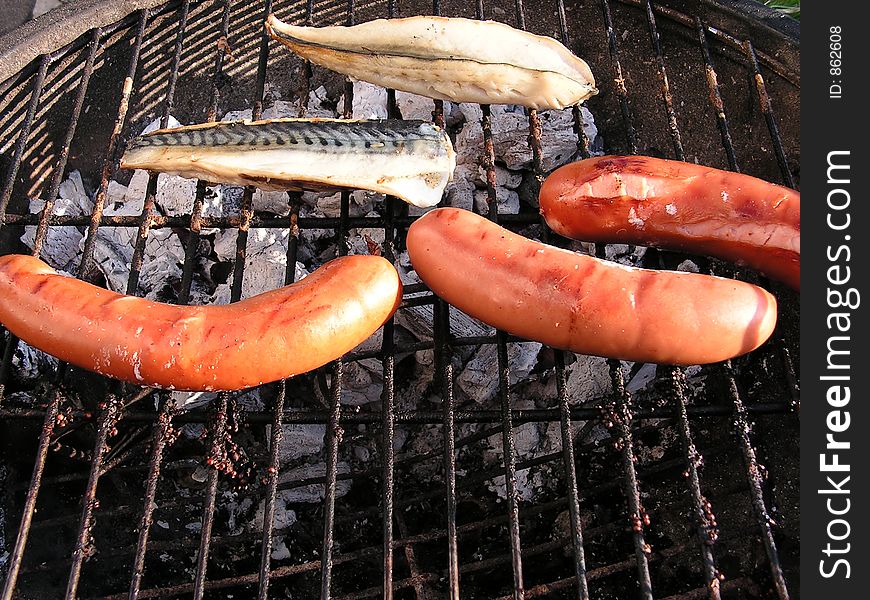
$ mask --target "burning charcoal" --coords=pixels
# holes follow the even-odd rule
[[[144,135],[151,132],[161,128],[161,118],[153,119],[138,135]],[[174,116],[170,115],[167,121],[166,128],[173,128],[180,127],[181,124]]]
[[[184,411],[195,409],[208,404],[212,401],[217,398],[218,394],[209,392],[198,392],[174,391],[169,395],[177,410]]]
[[[342,381],[342,404],[354,406],[358,406],[372,402],[379,401],[383,386],[382,364],[376,359],[364,359],[359,361],[348,362],[344,365]]]
[[[55,371],[58,364],[58,359],[30,346],[23,341],[19,341],[16,347],[12,362],[16,375],[23,380],[38,380]]]
[[[625,244],[609,244],[605,246],[605,259],[611,260],[632,266],[641,266],[642,260],[646,252],[646,247],[642,246],[633,246]]]
[[[256,228],[249,230],[244,276],[242,286],[242,297],[248,297],[283,286],[287,261],[287,248],[289,233],[287,229]],[[214,251],[221,260],[230,261],[235,260],[237,231],[225,229],[216,235]],[[219,304],[228,303],[230,298],[230,284],[220,284],[214,295],[214,301]],[[297,262],[295,276],[297,281],[309,274],[303,265]]]
[[[532,152],[526,141],[529,125],[527,116],[522,112],[513,112],[510,107],[494,105],[491,110],[491,119],[495,157],[509,169],[514,170],[531,168]],[[573,117],[570,110],[539,111],[542,129],[542,141],[543,147],[542,166],[544,171],[549,172],[559,166],[575,159],[577,152],[577,140],[573,130]],[[459,107],[465,115],[467,121],[456,138],[457,164],[471,163],[478,164],[483,142],[483,133],[480,121],[482,117],[479,107],[464,104]],[[591,141],[597,133],[590,114],[583,108],[585,121],[584,128]]]
[[[331,102],[324,86],[319,86],[318,88],[309,92],[309,96],[304,116],[308,118],[335,118],[338,114],[335,109],[330,107]],[[297,116],[290,114],[276,114],[276,116],[267,116],[264,111],[264,118],[277,118],[287,116]],[[285,102],[284,105],[290,105]],[[276,106],[280,103],[276,102]]]
[[[696,273],[701,272],[697,264],[691,260],[687,259],[682,261],[678,266],[677,264],[676,270],[680,271]]]
[[[380,228],[359,228],[349,230],[348,242],[351,254],[357,254],[361,255],[370,254],[367,238],[382,248],[385,241],[385,236],[384,229]],[[372,212],[365,215],[368,217],[378,217],[377,212]]]
[[[611,382],[606,358],[582,355],[577,355],[576,361],[567,367],[567,387],[569,391],[569,400],[572,404],[583,405],[602,398],[612,393]]]
[[[278,495],[287,503],[317,503],[323,500],[324,494],[324,486],[321,482],[294,488],[279,490]],[[326,476],[326,464],[317,464],[300,467],[280,473],[278,478],[279,486],[283,486],[297,481]],[[351,480],[345,479],[338,479],[336,485],[335,497],[340,498],[347,494],[351,487]],[[350,468],[346,462],[339,462],[337,472],[341,475],[350,474]]]
[[[434,103],[432,99],[412,93],[401,91],[396,91],[396,103],[401,114],[401,118],[408,120],[422,120],[427,121],[432,120],[432,112],[434,109]],[[444,101],[444,110],[445,118],[450,112],[451,103]]]
[[[264,109],[261,116],[262,119],[296,118],[298,114],[297,103],[292,102],[277,100],[270,106]]]
[[[457,387],[470,399],[479,404],[489,403],[494,399],[498,391],[499,382],[497,377],[493,376],[492,365],[497,364],[497,345],[489,344],[480,347],[459,375],[457,379]],[[537,361],[537,356],[543,345],[537,342],[509,343],[507,347],[508,360],[511,367],[510,372],[510,385],[515,384],[526,377],[534,367]]]
[[[79,245],[84,235],[75,227],[49,227],[46,236],[41,255],[49,265],[56,269],[64,269],[72,265],[79,254]],[[93,204],[86,191],[79,172],[74,170],[61,185],[51,213],[58,215],[81,216],[90,214],[93,209]],[[29,247],[33,247],[37,226],[26,226],[21,241]],[[35,214],[41,212],[46,203],[42,198],[35,198],[30,201],[30,213]]]
[[[499,187],[505,187],[511,189],[515,189],[519,187],[522,182],[523,177],[521,172],[512,171],[500,165],[496,164],[494,168],[494,172],[496,177],[496,185]],[[487,178],[486,170],[482,166],[478,166],[476,183],[479,183],[480,186],[485,186]]]
[[[322,424],[282,424],[283,441],[279,448],[279,464],[283,466],[304,457],[319,454],[323,449],[326,426]],[[267,435],[271,437],[271,426],[267,430]]]
[[[657,366],[654,364],[648,363],[643,365],[626,385],[626,390],[630,393],[635,393],[644,388],[656,377]]]
[[[537,423],[526,423],[514,428],[514,448],[517,460],[525,460],[533,458],[543,453],[542,443],[543,439],[540,434]],[[533,499],[538,491],[544,488],[544,478],[540,470],[536,468],[517,470],[515,483],[518,496],[522,501],[529,501]],[[485,461],[492,464],[498,464],[502,462],[502,446],[500,436],[488,439],[493,445],[488,448],[484,457]],[[487,488],[503,499],[507,498],[506,480],[504,474],[492,479]]]
[[[254,211],[259,212],[268,212],[277,215],[287,215],[290,211],[290,204],[287,192],[279,191],[264,191],[256,188],[253,193],[252,202]]]
[[[512,190],[500,187],[496,191],[497,210],[498,214],[515,214],[519,213],[520,201],[519,194]],[[489,197],[487,191],[477,190],[474,194],[475,207],[477,214],[487,214],[488,210]]]
[[[353,89],[352,116],[355,119],[386,119],[388,115],[386,110],[387,100],[387,89],[361,81],[353,81]],[[338,104],[343,105],[343,101]]]

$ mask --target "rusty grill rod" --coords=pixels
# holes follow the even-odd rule
[[[137,600],[145,567],[145,559],[153,516],[157,488],[164,451],[167,445],[172,444],[172,419],[175,411],[173,401],[166,395],[162,395],[158,418],[152,438],[151,451],[146,482],[142,514],[133,565],[129,595],[130,600]],[[179,71],[185,31],[189,14],[190,0],[185,0],[179,8],[178,26],[166,93],[163,103],[163,113],[160,124],[165,127],[169,118]],[[156,185],[156,176],[150,173],[148,185],[149,189]],[[143,212],[140,218],[144,222],[150,209],[143,206]],[[152,192],[146,192],[146,202],[154,197]]]
[[[47,456],[47,452],[59,409],[60,397],[59,391],[55,389],[50,400],[40,438],[37,456],[14,549],[10,559],[7,579],[4,585],[3,596],[4,600],[12,597],[23,557]],[[51,211],[59,188],[79,116],[81,112],[99,48],[101,31],[98,27],[91,34],[91,41],[88,47],[87,58],[83,69],[63,146],[56,162],[55,169],[43,209],[40,213],[40,224],[34,241],[33,256],[38,257],[45,238],[47,217]],[[8,373],[18,338],[9,332],[2,370],[4,374]],[[38,74],[34,93],[43,89],[44,73],[41,82]],[[39,94],[32,94],[31,107],[39,102]],[[64,367],[60,365],[57,373],[58,379],[62,378]],[[26,145],[27,135],[20,137],[22,144]],[[39,71],[42,75],[42,65],[47,65],[44,58]],[[6,364],[7,356],[10,364]]]
[[[625,493],[629,512],[629,519],[635,551],[635,559],[641,596],[646,600],[653,600],[653,595],[648,556],[651,552],[650,545],[645,541],[644,526],[648,524],[648,518],[641,504],[633,447],[634,441],[632,430],[632,424],[634,417],[630,404],[630,396],[626,390],[620,362],[612,359],[607,361],[609,368],[613,396],[605,405],[605,422],[616,429],[615,446],[620,452],[624,476]],[[627,90],[609,4],[608,0],[601,0],[613,73],[627,138],[630,154],[637,154],[637,136],[627,95]],[[598,258],[603,258],[604,246],[597,245]]]
[[[390,317],[383,327],[381,352],[382,358],[383,385],[382,390],[382,438],[381,442],[383,503],[382,514],[383,540],[383,600],[392,600],[394,587],[393,582],[394,557],[393,553],[394,533],[393,529],[394,511],[394,465],[395,457],[394,446],[395,420],[394,415],[395,393],[395,362],[394,317]],[[384,208],[385,214],[383,256],[395,266],[397,260],[395,250],[396,230],[394,220],[398,199],[393,196],[386,196]],[[387,117],[397,119],[402,118],[396,102],[395,90],[387,89]],[[397,16],[396,0],[389,0],[388,5],[388,18],[393,18]],[[406,549],[409,564],[413,563],[413,550],[409,545]],[[401,515],[397,513],[396,518],[401,531],[404,526]]]
[[[274,404],[269,444],[269,463],[265,477],[265,494],[260,566],[258,577],[258,600],[267,600],[271,579],[271,556],[273,544],[274,523],[280,462],[280,450],[284,439],[281,418],[287,398],[287,388],[288,380],[281,380]],[[253,120],[259,119],[262,115],[269,51],[270,37],[264,28],[260,34],[255,100],[252,115]],[[289,232],[284,283],[288,285],[295,281],[295,269],[299,236],[298,227],[293,227],[292,220]],[[289,193],[288,197],[291,207],[291,218],[298,218],[299,202],[299,193]],[[263,20],[272,12],[272,0],[264,0]],[[313,1],[309,0],[307,7],[307,21],[310,21],[313,9]],[[305,88],[307,90],[311,67],[304,72]],[[304,99],[300,104],[300,117],[304,115]],[[307,92],[302,98],[307,98]]]
[[[211,432],[212,436],[211,445],[207,462],[210,467],[207,478],[207,485],[203,507],[200,545],[198,550],[193,594],[194,600],[201,600],[205,591],[206,574],[210,549],[210,542],[214,521],[218,484],[222,470],[229,470],[226,445],[228,413],[230,409],[228,393],[221,393],[216,404]],[[237,246],[233,272],[233,282],[231,287],[230,302],[238,302],[241,298],[241,285],[245,265],[246,249],[246,239],[245,200],[250,204],[250,189],[246,187],[237,235]],[[209,108],[207,114],[207,121],[212,122],[216,120],[220,89],[220,81],[227,52],[224,46],[217,44],[213,74]],[[229,30],[231,0],[224,0],[219,37],[226,43]],[[200,180],[197,185],[196,203],[201,213],[205,184]],[[186,256],[186,263],[192,262],[192,254]]]
[[[329,600],[331,596],[332,571],[334,564],[333,550],[334,546],[334,535],[336,490],[339,448],[343,432],[341,425],[341,402],[343,369],[343,358],[339,358],[335,363],[332,375],[332,384],[330,414],[324,442],[327,451],[326,466],[326,484],[324,488],[324,514],[323,539],[321,557],[321,600]],[[341,191],[340,214],[336,235],[338,256],[346,256],[349,250],[348,238],[350,191]],[[353,96],[353,86],[349,79],[345,81],[345,96],[344,117],[352,116]],[[355,0],[348,0],[346,25],[351,26],[355,24]]]
[[[710,600],[720,600],[720,582],[712,547],[718,537],[715,520],[711,506],[701,492],[698,469],[702,464],[703,460],[696,447],[693,438],[686,410],[687,402],[685,391],[685,374],[682,368],[671,366],[666,368],[670,381],[669,387],[678,415],[678,432],[686,461],[686,473],[697,535],[699,543],[706,591]],[[661,38],[657,28],[656,19],[650,0],[645,0],[646,15],[652,44],[657,60],[663,101],[668,119],[668,125],[676,160],[685,161],[685,156],[661,46]],[[657,255],[661,262],[661,254]]]
[[[94,519],[94,510],[99,503],[96,497],[97,488],[102,471],[102,463],[108,449],[108,438],[115,433],[115,425],[120,417],[122,407],[116,394],[110,392],[103,402],[100,412],[96,438],[91,463],[91,469],[82,502],[83,504],[77,539],[74,549],[66,593],[66,599],[76,598],[83,562],[92,552],[91,535]],[[124,124],[144,38],[145,30],[150,15],[147,10],[142,10],[139,15],[139,24],[127,76],[124,81],[114,129],[110,137],[99,190],[97,195],[78,273],[79,277],[84,276],[92,261],[100,215],[103,209],[108,181],[113,169],[114,156]]]
[[[498,396],[501,409],[502,431],[502,447],[507,505],[509,521],[508,529],[510,542],[513,580],[513,596],[515,600],[523,600],[524,594],[518,499],[516,484],[516,464],[512,415],[510,384],[510,366],[507,355],[507,337],[503,331],[496,331],[498,374]],[[490,106],[481,104],[484,147],[483,165],[486,175],[488,218],[492,221],[498,223],[498,206],[496,188],[495,158]],[[524,23],[524,14],[521,1],[516,1],[516,16],[518,25],[523,29]],[[482,0],[477,7],[477,19],[484,19],[484,10]]]
[[[444,481],[444,489],[446,504],[446,535],[448,562],[446,573],[447,579],[447,597],[451,600],[460,600],[460,574],[458,550],[457,497],[456,466],[455,413],[456,408],[453,390],[453,375],[452,352],[450,342],[450,306],[436,295],[433,307],[433,351],[437,382],[441,390],[442,400],[442,426]],[[435,100],[432,115],[434,123],[440,127],[445,128],[444,105],[443,100]],[[433,15],[441,16],[441,0],[433,0]],[[484,11],[480,2],[478,15]]]
[[[770,566],[771,574],[778,598],[782,600],[787,600],[789,596],[771,526],[771,521],[764,500],[760,467],[750,437],[751,430],[747,416],[747,408],[742,399],[729,361],[725,361],[720,369],[725,380],[733,405],[733,414],[735,433],[740,444],[746,470],[752,504]],[[718,79],[706,35],[706,29],[701,20],[696,21],[703,58],[706,66],[709,97],[717,116],[723,143],[731,171],[740,172],[728,126],[726,114],[719,90]],[[770,133],[778,140],[778,129],[773,128]]]

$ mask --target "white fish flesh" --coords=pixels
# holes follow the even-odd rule
[[[417,207],[430,207],[438,203],[455,167],[455,154],[449,138],[443,129],[424,121],[359,121],[328,119],[275,119],[260,121],[222,122],[160,130],[138,137],[128,147],[121,161],[121,168],[152,170],[215,183],[250,185],[266,190],[364,189],[396,196]]]
[[[561,43],[551,38],[528,33],[499,22],[427,16],[372,21],[351,27],[331,26],[318,28],[289,25],[270,15],[265,25],[271,36],[307,60],[340,73],[381,86],[414,93],[437,99],[486,104],[516,104],[538,109],[561,109],[578,103],[597,93],[593,75],[587,63],[573,54]]]

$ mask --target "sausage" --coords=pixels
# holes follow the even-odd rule
[[[564,237],[588,241],[617,242],[647,245],[716,257],[751,267],[798,290],[800,286],[800,194],[796,191],[745,175],[687,163],[639,156],[603,156],[566,165],[553,172],[544,182],[540,194],[540,210],[549,226]]]
[[[349,256],[333,260],[299,282],[225,306],[178,306],[122,295],[58,273],[36,258],[19,255],[0,256],[0,320],[7,329],[29,344],[74,365],[135,384],[192,391],[226,391],[247,388],[312,370],[341,356],[369,337],[395,312],[402,298],[402,286],[395,268],[385,259],[373,256]]]
[[[574,352],[637,361],[684,365],[721,361],[754,350],[770,336],[776,323],[776,299],[765,290],[744,282],[698,274],[632,268],[536,242],[509,231],[467,210],[443,208],[431,211],[410,226],[406,240],[412,265],[423,282],[444,300],[485,323],[516,336]]]

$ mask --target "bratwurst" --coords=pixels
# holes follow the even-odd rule
[[[545,180],[540,193],[540,210],[548,225],[560,235],[577,240],[648,245],[720,258],[751,267],[798,290],[800,286],[800,193],[750,176],[688,163],[640,156],[604,156],[568,164],[556,170]]]
[[[637,269],[583,255],[533,241],[509,231],[471,212],[450,207],[431,211],[411,225],[406,239],[411,261],[419,277],[441,298],[477,319],[516,336],[574,352],[637,361],[682,365],[718,362],[754,350],[770,336],[776,323],[776,299],[763,289],[744,282],[691,273]]]
[[[299,282],[225,306],[178,306],[120,294],[59,274],[37,258],[20,255],[0,256],[0,321],[11,332],[29,344],[74,365],[135,384],[172,389],[196,391],[238,390],[307,372],[336,359],[369,337],[394,313],[402,298],[402,286],[395,268],[384,258],[372,256],[349,256],[333,260]]]

